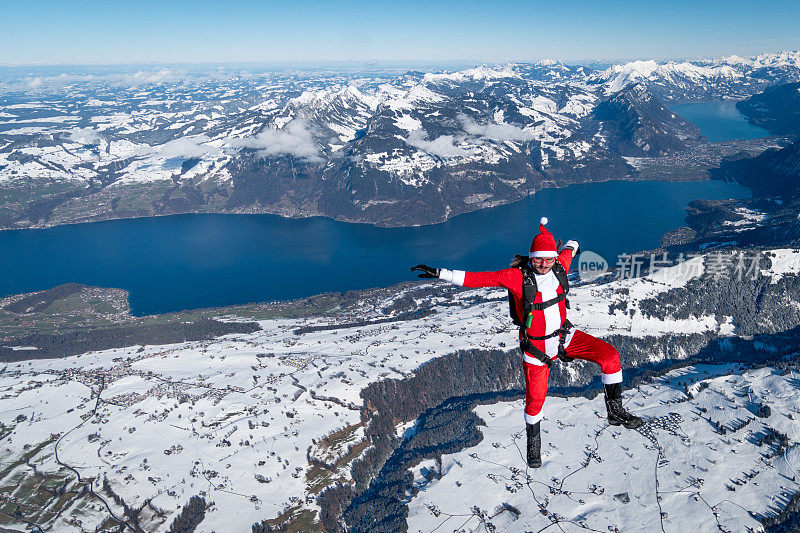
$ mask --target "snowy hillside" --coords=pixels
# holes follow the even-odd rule
[[[699,66],[688,62],[659,64],[652,60],[647,61],[637,61],[613,66],[598,75],[597,79],[602,80],[607,83],[607,91],[611,93],[616,92],[632,83],[656,81],[661,81],[685,88],[691,88],[700,82],[718,82],[722,80],[734,80],[744,77],[743,73],[729,65],[711,66]]]
[[[194,495],[206,502],[199,531],[245,530],[255,523],[278,525],[287,521],[306,529],[320,528],[320,494],[329,487],[354,484],[352,467],[374,446],[372,421],[383,415],[363,396],[365,388],[382,380],[406,381],[421,377],[432,364],[476,349],[502,355],[516,344],[507,316],[506,291],[490,289],[458,290],[444,283],[404,285],[395,295],[383,290],[354,308],[318,318],[261,320],[259,333],[230,335],[211,341],[116,349],[57,359],[6,363],[0,369],[3,410],[0,414],[0,501],[3,527],[18,530],[30,524],[62,530],[87,531],[134,519],[145,530],[166,529]],[[418,483],[422,492],[410,502],[409,526],[429,531],[455,514],[446,527],[482,528],[481,519],[515,531],[514,520],[542,528],[553,515],[601,528],[635,523],[658,527],[661,511],[666,529],[681,531],[680,501],[697,507],[704,522],[713,525],[715,509],[723,526],[732,518],[756,525],[748,512],[770,516],[785,506],[787,496],[798,490],[787,469],[798,462],[792,390],[797,378],[761,369],[736,378],[731,366],[687,368],[637,390],[630,406],[653,420],[642,433],[623,434],[607,427],[598,415],[600,400],[550,398],[547,407],[545,467],[528,485],[515,445],[522,426],[519,402],[481,407],[478,411],[489,425],[479,446],[442,459],[446,473],[438,482]],[[707,271],[708,258],[698,257],[647,277],[574,288],[571,321],[594,335],[618,334],[634,340],[647,336],[677,340],[685,337],[730,338],[741,324],[721,307],[692,314],[666,304],[654,317],[653,302],[699,283],[717,283]],[[783,295],[798,278],[796,253],[777,251],[758,278]],[[577,363],[558,371],[556,382],[582,386],[596,378],[597,370]],[[759,448],[755,441],[773,428],[789,437],[783,454],[772,443]],[[396,412],[403,426],[391,429],[393,440],[413,426],[415,417]],[[668,356],[657,349],[648,353],[649,361],[625,360],[628,365],[652,364]],[[771,406],[773,415],[762,420],[751,415],[758,401]],[[711,421],[730,428],[746,423],[746,429],[720,436]],[[543,513],[532,513],[531,491],[546,505]],[[709,384],[688,383],[695,398],[688,402],[681,386],[692,379]],[[737,491],[746,482],[751,499],[744,503]],[[627,492],[630,502],[623,505],[612,497]],[[516,509],[495,516],[504,501]],[[426,461],[416,467],[417,478],[426,476]],[[695,355],[686,352],[669,356],[674,362]],[[406,402],[425,408],[424,396]],[[654,476],[658,476],[661,501],[656,500]],[[732,449],[738,454],[736,464],[725,459]],[[519,364],[513,349],[506,357]],[[482,510],[473,518],[472,506]]]
[[[800,446],[800,409],[797,404],[798,373],[769,367],[747,372],[734,365],[683,367],[629,393],[626,408],[648,419],[640,430],[626,430],[607,425],[602,398],[547,398],[543,423],[543,468],[527,469],[524,459],[525,440],[521,401],[479,406],[475,411],[485,422],[481,444],[442,458],[440,463],[429,460],[415,468],[414,493],[409,504],[409,531],[455,530],[466,531],[538,531],[553,525],[565,531],[757,531],[762,527],[760,520],[777,516],[800,487]]]
[[[477,67],[460,71],[357,74],[350,72],[254,73],[225,70],[195,73],[164,69],[127,75],[66,74],[54,76],[21,71],[0,83],[0,186],[5,192],[0,205],[0,227],[40,227],[97,220],[189,212],[274,213],[291,217],[323,215],[342,220],[393,226],[439,222],[460,213],[516,201],[546,187],[625,177],[648,177],[625,157],[680,155],[692,162],[695,149],[710,149],[695,127],[666,109],[666,102],[720,98],[744,98],[772,85],[800,79],[797,52],[751,58],[659,64],[649,60],[614,66],[601,73],[552,61]],[[695,164],[697,176],[704,176],[710,162]],[[725,154],[711,156],[712,167]]]
[[[592,77],[594,82],[603,84],[610,94],[634,83],[643,83],[661,98],[667,101],[681,101],[723,99],[742,99],[761,91],[766,87],[778,84],[797,81],[800,67],[800,51],[785,51],[776,53],[767,53],[748,58],[731,56],[719,59],[676,62],[636,61],[612,66]]]

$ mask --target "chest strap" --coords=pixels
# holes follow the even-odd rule
[[[530,306],[531,309],[540,311],[558,303],[566,298],[566,292],[561,292],[563,293],[557,295],[556,297],[540,303],[531,303]],[[568,309],[570,307],[567,305]]]

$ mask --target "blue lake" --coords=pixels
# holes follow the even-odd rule
[[[514,253],[526,253],[541,216],[549,216],[548,226],[557,238],[580,240],[583,249],[601,254],[613,267],[620,253],[655,248],[664,232],[684,224],[685,207],[690,200],[750,197],[749,191],[737,185],[713,181],[687,182],[634,182],[616,181],[545,190],[517,203],[458,216],[440,225],[408,228],[378,228],[367,225],[342,223],[322,218],[290,220],[270,215],[184,215],[82,224],[39,230],[0,231],[0,296],[42,290],[67,282],[128,289],[133,312],[138,315],[204,307],[296,298],[325,292],[384,286],[414,278],[408,268],[416,264],[472,270],[496,270],[506,266]]]
[[[691,103],[671,105],[670,109],[698,127],[703,135],[711,142],[719,142],[736,139],[753,139],[765,137],[772,135],[766,130],[750,124],[745,117],[736,109],[734,101],[716,101],[714,102]]]

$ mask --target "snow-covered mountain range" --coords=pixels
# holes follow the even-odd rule
[[[633,83],[644,83],[659,97],[667,101],[680,101],[726,99],[742,99],[773,85],[796,81],[797,71],[800,66],[800,51],[786,51],[778,53],[767,53],[747,58],[732,56],[710,60],[656,63],[656,61],[636,61],[612,66],[606,70],[595,74],[592,79],[598,83],[607,84],[608,92],[615,92]]]
[[[187,212],[267,212],[290,216],[324,215],[342,220],[391,225],[406,225],[439,222],[455,214],[515,201],[546,187],[614,178],[646,176],[629,158],[686,153],[688,161],[695,146],[708,146],[695,127],[664,108],[670,102],[716,98],[744,98],[772,85],[800,79],[797,51],[752,57],[677,63],[633,62],[600,71],[553,62],[480,67],[454,72],[409,72],[401,74],[359,74],[351,72],[251,73],[240,71],[183,72],[167,69],[108,75],[69,73],[54,75],[11,70],[0,89],[0,227],[38,227],[77,222]],[[696,169],[699,176],[708,168],[707,162]]]

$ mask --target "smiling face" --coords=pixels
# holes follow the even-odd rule
[[[545,258],[537,257],[535,258],[531,258],[531,263],[534,270],[536,274],[541,275],[547,274],[552,268],[555,262],[556,258]]]

